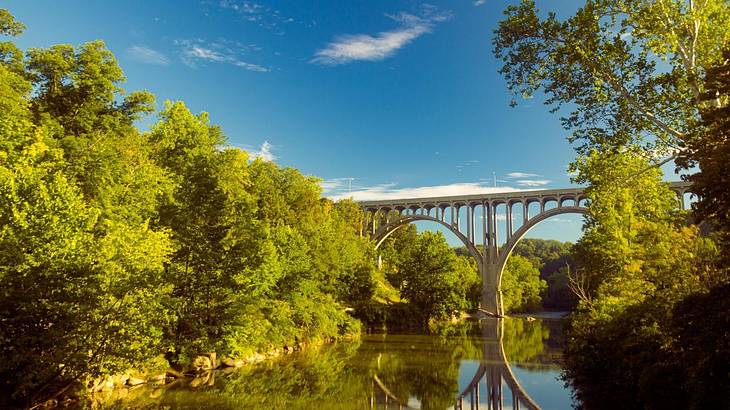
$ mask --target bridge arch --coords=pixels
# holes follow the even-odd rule
[[[376,251],[387,238],[400,228],[411,223],[418,221],[429,221],[437,223],[445,227],[457,237],[465,246],[472,257],[476,260],[480,273],[483,268],[483,257],[474,244],[462,233],[456,227],[441,220],[427,215],[420,215],[416,214],[412,215],[402,216],[389,222],[378,230],[373,237]]]
[[[532,228],[536,226],[541,222],[558,215],[567,214],[587,214],[587,208],[580,206],[573,206],[564,206],[547,210],[531,218],[522,226],[516,231],[511,236],[504,246],[498,257],[497,264],[497,285],[501,293],[501,280],[506,263],[516,246]],[[501,295],[500,297],[500,305],[501,303]]]

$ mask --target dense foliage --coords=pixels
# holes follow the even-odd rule
[[[693,191],[703,199],[696,204],[694,211],[696,220],[710,223],[724,249],[730,249],[730,177],[730,107],[730,47],[724,53],[722,62],[708,69],[705,80],[706,84],[705,100],[720,102],[716,105],[710,105],[701,111],[703,130],[687,138],[685,151],[680,157],[680,165],[686,168],[698,166],[701,171],[686,178],[693,183]],[[723,252],[725,269],[730,268],[730,252]]]
[[[150,132],[139,131],[134,121],[154,111],[154,97],[147,92],[126,93],[119,87],[125,78],[113,55],[100,40],[77,47],[61,45],[21,52],[10,41],[0,42],[0,334],[2,397],[12,396],[16,403],[33,403],[71,385],[132,367],[160,354],[185,365],[193,355],[207,351],[236,356],[286,345],[338,337],[358,331],[358,323],[345,313],[345,307],[371,297],[374,254],[371,243],[361,236],[362,213],[352,201],[335,203],[321,198],[318,180],[262,160],[251,161],[246,152],[226,146],[226,138],[205,113],[194,115],[180,102],[167,102]],[[6,10],[0,10],[0,35],[18,35],[24,28]]]
[[[649,164],[630,152],[600,155],[594,152],[580,159],[578,181],[591,183],[586,193],[590,201],[584,236],[576,244],[577,273],[572,283],[581,298],[578,312],[572,319],[566,355],[567,374],[577,391],[577,395],[587,408],[614,408],[619,405],[625,408],[631,403],[632,408],[663,408],[673,403],[691,404],[688,400],[694,393],[674,388],[671,395],[666,391],[670,385],[689,385],[680,383],[683,371],[674,357],[676,350],[685,347],[674,335],[674,311],[682,300],[710,288],[717,276],[712,263],[718,251],[710,240],[700,237],[696,226],[685,226],[683,213],[677,211],[675,195],[661,180],[661,172],[656,168],[640,173]]]
[[[554,12],[542,13],[532,0],[523,0],[517,5],[508,7],[493,40],[495,56],[505,62],[500,71],[514,94],[529,97],[541,90],[547,96],[545,103],[552,106],[555,112],[565,107],[571,110],[561,118],[563,124],[571,133],[570,140],[580,142],[581,153],[587,153],[591,148],[610,149],[620,146],[640,145],[654,152],[673,152],[681,148],[685,139],[695,133],[699,127],[700,110],[705,104],[701,98],[706,89],[701,77],[706,70],[722,61],[721,52],[730,40],[730,7],[725,0],[692,1],[680,0],[643,1],[639,0],[587,0],[573,15],[561,20]]]
[[[524,257],[519,255],[512,255],[508,260],[504,269],[501,283],[503,308],[506,313],[515,312],[522,312],[537,311],[541,309],[542,294],[547,290],[547,282],[540,278],[540,272],[531,261]]]
[[[542,295],[542,307],[547,309],[572,310],[577,303],[577,299],[569,287],[569,275],[574,266],[572,253],[573,244],[569,242],[562,242],[555,240],[547,240],[532,238],[524,238],[516,245],[513,251],[513,255],[519,255],[529,260],[532,265],[540,270],[540,278],[548,284]]]
[[[583,237],[575,247],[576,270],[570,273],[570,286],[580,298],[578,313],[571,319],[565,372],[584,408],[724,408],[730,406],[730,371],[726,300],[728,278],[727,203],[727,108],[728,102],[727,55],[721,52],[730,45],[730,3],[722,0],[700,2],[676,0],[654,1],[589,0],[573,15],[561,21],[554,13],[541,14],[532,1],[526,0],[508,8],[493,41],[495,54],[505,63],[502,69],[511,90],[526,97],[542,90],[554,111],[571,108],[562,119],[581,155],[573,166],[577,182],[588,184],[589,210]],[[669,154],[669,158],[678,157],[677,166],[693,172],[694,191],[701,194],[695,219],[706,220],[716,231],[712,239],[700,237],[697,226],[686,227],[686,216],[677,210],[677,200],[662,181],[656,158]]]
[[[474,309],[478,304],[481,282],[475,262],[472,257],[459,254],[448,244],[444,236],[439,232],[426,231],[418,233],[414,225],[408,225],[394,232],[381,246],[379,250],[387,280],[399,294],[400,301],[384,307],[380,318],[373,318],[372,322],[383,322],[387,325],[398,328],[428,328],[430,321],[449,319],[461,312]]]

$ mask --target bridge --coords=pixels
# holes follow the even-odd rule
[[[363,228],[376,244],[376,249],[396,230],[408,224],[419,221],[430,221],[442,225],[454,234],[464,245],[476,261],[482,280],[480,311],[493,316],[502,316],[501,278],[507,260],[518,242],[537,224],[549,218],[564,214],[585,214],[587,210],[587,201],[582,187],[561,189],[538,190],[428,198],[418,198],[359,202],[365,214]],[[687,182],[671,182],[668,187],[678,195],[677,207],[686,210],[685,193],[691,193],[691,184]]]

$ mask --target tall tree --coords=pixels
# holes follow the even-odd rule
[[[91,44],[77,52],[72,48],[65,48],[69,57],[61,62],[53,52],[34,49],[25,60],[12,43],[2,43],[0,66],[0,159],[0,281],[2,288],[0,295],[0,348],[7,359],[0,368],[5,389],[11,388],[15,399],[25,404],[49,395],[70,382],[122,370],[151,356],[160,348],[161,331],[169,319],[170,311],[163,305],[170,290],[162,281],[160,273],[170,251],[167,233],[150,229],[148,222],[156,206],[157,193],[166,183],[165,175],[148,159],[149,147],[131,125],[139,110],[115,110],[114,96],[84,84],[103,83],[117,91],[121,76],[107,76],[101,65],[116,73],[119,69],[113,57],[101,44]],[[57,125],[81,113],[74,109],[86,100],[95,110],[84,115],[95,123],[107,125],[101,132],[108,138],[108,144],[86,144],[83,157],[62,141],[88,141],[93,132],[71,131]],[[23,28],[3,9],[0,13],[0,33],[16,34]],[[37,70],[40,55],[54,55],[42,76]],[[51,98],[45,87],[51,76],[57,76],[62,87],[55,89]],[[76,172],[90,156],[96,159],[95,167],[87,167],[87,172]],[[54,114],[45,111],[44,100],[60,110]],[[103,64],[92,56],[105,55]],[[121,141],[133,143],[125,149]],[[93,184],[83,183],[98,177]]]
[[[726,269],[730,269],[730,189],[730,169],[728,165],[730,161],[730,48],[724,53],[724,61],[707,71],[705,98],[720,101],[721,105],[717,107],[708,107],[702,111],[702,124],[705,128],[689,138],[686,151],[680,158],[681,165],[687,168],[695,166],[700,169],[688,178],[693,184],[693,190],[700,198],[693,210],[697,219],[710,222],[717,233],[725,250],[723,265]]]
[[[710,240],[700,237],[696,226],[685,226],[685,215],[676,209],[676,198],[663,181],[660,169],[648,167],[648,162],[636,153],[628,151],[601,154],[595,151],[578,159],[578,181],[590,184],[586,191],[589,202],[584,234],[574,248],[578,273],[588,278],[580,282],[587,285],[580,290],[581,299],[578,310],[571,320],[566,356],[566,373],[579,398],[586,407],[599,409],[620,406],[628,408],[665,407],[671,403],[686,403],[681,391],[674,392],[671,396],[660,393],[679,380],[680,370],[668,360],[674,340],[669,335],[674,306],[688,296],[703,291],[716,275],[712,264],[716,251]]]
[[[642,144],[650,156],[683,150],[686,141],[698,128],[701,108],[716,101],[702,101],[706,88],[702,80],[704,73],[722,59],[722,51],[730,41],[730,4],[723,0],[694,1],[690,0],[588,0],[571,16],[561,21],[553,11],[543,15],[532,0],[523,0],[519,5],[509,6],[493,40],[494,54],[505,63],[500,71],[505,77],[511,92],[529,98],[541,90],[547,97],[545,103],[552,106],[554,112],[568,106],[570,110],[562,119],[563,126],[571,132],[570,141],[580,141],[579,150],[585,154],[592,148],[612,149],[633,144]]]

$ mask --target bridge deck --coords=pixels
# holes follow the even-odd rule
[[[365,209],[390,208],[398,207],[419,206],[430,206],[434,207],[443,205],[488,202],[518,202],[544,199],[545,198],[556,199],[567,196],[577,198],[582,197],[584,187],[570,187],[572,188],[533,190],[520,190],[508,191],[497,193],[482,193],[470,195],[394,199],[363,201],[358,201],[361,206]],[[675,181],[669,183],[671,189],[678,193],[683,193],[688,191],[691,186],[690,182],[680,181]]]

